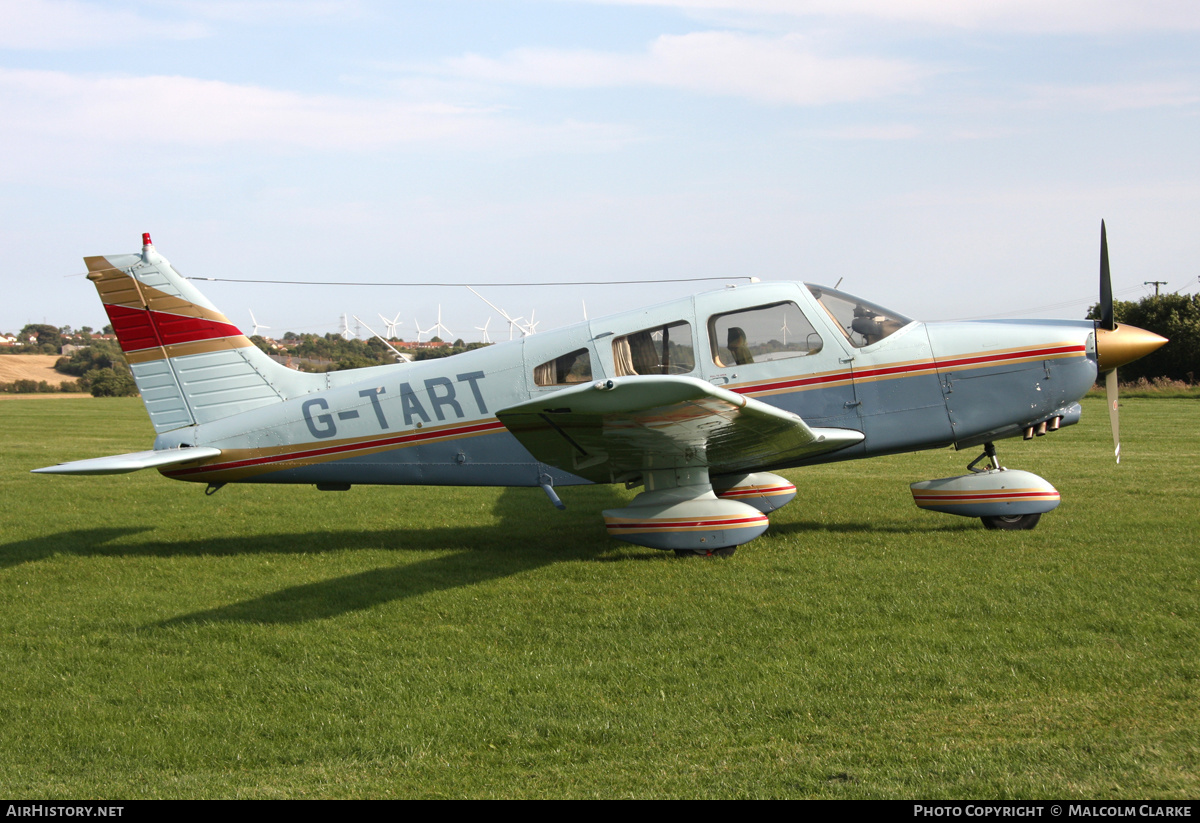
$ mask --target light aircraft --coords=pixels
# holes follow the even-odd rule
[[[796,497],[796,487],[773,470],[941,447],[984,448],[962,476],[912,483],[914,502],[923,509],[980,518],[988,528],[1027,529],[1060,502],[1055,487],[1035,474],[1001,467],[993,443],[1003,438],[1048,434],[1081,418],[1079,400],[1105,371],[1118,458],[1115,369],[1167,342],[1151,332],[1114,323],[1106,241],[1102,223],[1100,321],[1010,320],[923,323],[835,289],[789,281],[729,287],[585,322],[441,359],[318,374],[293,372],[267,357],[162,256],[145,233],[140,253],[85,258],[157,434],[151,451],[72,462],[35,470],[47,474],[112,474],[153,467],[169,478],[207,484],[209,494],[230,482],[312,484],[324,491],[348,490],[354,484],[540,486],[561,509],[556,487],[588,483],[619,483],[643,489],[627,506],[602,512],[608,533],[622,541],[683,554],[726,554],[768,529],[768,514]]]

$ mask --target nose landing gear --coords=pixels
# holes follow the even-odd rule
[[[1035,527],[1042,514],[1055,508],[1059,502],[1059,492],[1044,479],[1029,472],[1008,469],[1000,465],[994,444],[987,441],[983,453],[968,465],[969,474],[910,484],[915,504],[922,509],[979,518],[988,530],[1027,530]],[[977,467],[984,460],[988,461],[989,468]]]

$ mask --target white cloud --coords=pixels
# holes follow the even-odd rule
[[[286,147],[327,148],[373,147],[381,144],[444,138],[459,132],[480,113],[449,106],[408,106],[393,103],[302,94],[253,86],[175,76],[84,76],[52,71],[0,69],[0,107],[9,114],[11,127],[30,132],[52,134],[83,133],[92,141],[161,142],[204,145],[268,141]]]
[[[910,124],[878,124],[876,125],[850,126],[837,128],[806,130],[803,134],[819,138],[841,140],[869,140],[882,141],[905,140],[913,139],[921,136],[922,130],[917,126]]]
[[[0,0],[0,48],[27,50],[59,50],[105,46],[122,49],[140,40],[155,39],[192,39],[207,36],[208,28],[197,22],[156,21],[132,11],[70,0]]]
[[[622,5],[670,7],[692,12],[728,12],[836,18],[872,18],[882,22],[901,22],[978,30],[997,30],[1030,33],[1076,33],[1125,32],[1141,30],[1200,30],[1200,5],[1186,0],[1043,0],[582,0],[582,2]]]
[[[166,0],[160,4],[181,10],[194,17],[209,20],[247,24],[264,23],[277,25],[282,21],[293,21],[314,18],[336,17],[342,19],[362,16],[362,4],[356,0]]]
[[[1080,109],[1092,111],[1114,111],[1169,107],[1195,106],[1200,100],[1200,94],[1192,83],[1181,82],[1120,83],[1073,86],[1038,86],[1033,89],[1030,104],[1036,108],[1059,109]]]
[[[768,103],[810,105],[857,100],[915,90],[919,80],[932,72],[908,61],[857,57],[825,57],[814,53],[799,34],[771,38],[732,32],[714,31],[658,37],[644,54],[538,49],[515,50],[499,60],[472,55],[443,63],[451,73],[469,79],[496,83],[575,88],[592,87],[653,86],[680,89],[704,94],[737,96]]]
[[[6,111],[6,142],[22,136],[31,144],[44,137],[82,140],[89,144],[165,144],[205,147],[254,143],[280,150],[301,149],[367,151],[395,145],[454,141],[467,146],[530,142],[549,149],[557,141],[569,146],[601,149],[630,139],[629,131],[609,126],[572,121],[545,127],[522,125],[503,118],[498,111],[432,103],[417,104],[387,99],[361,99],[301,93],[177,76],[82,76],[64,72],[0,69],[0,110]]]

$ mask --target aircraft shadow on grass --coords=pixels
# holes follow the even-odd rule
[[[439,556],[394,567],[383,567],[305,585],[294,586],[242,602],[171,618],[151,625],[164,627],[220,622],[257,623],[301,623],[366,609],[386,603],[511,576],[562,560],[661,560],[665,555],[653,549],[633,556],[601,557],[615,546],[605,534],[597,530],[590,514],[594,506],[620,505],[620,497],[615,487],[594,487],[591,491],[602,499],[591,500],[576,515],[551,512],[530,514],[532,505],[547,505],[537,490],[508,488],[497,497],[492,513],[497,522],[442,528],[406,528],[272,534],[243,537],[153,540],[128,544],[123,540],[155,530],[146,526],[78,529],[0,545],[0,569],[61,554],[92,556],[228,556],[248,554],[318,553],[387,547],[399,552],[437,552]],[[936,523],[888,527],[866,522],[835,524],[817,521],[774,524],[772,531],[780,536],[825,531],[852,533],[885,531],[907,533],[977,528],[971,524]],[[497,535],[504,535],[504,548],[497,545]]]
[[[76,529],[0,545],[0,569],[63,554],[104,557],[137,556],[179,557],[293,553],[300,554],[386,548],[400,552],[437,552],[439,556],[399,566],[379,568],[321,582],[292,587],[240,603],[173,618],[154,625],[165,626],[211,622],[293,623],[325,618],[431,592],[459,588],[513,575],[561,560],[593,559],[613,547],[606,535],[596,530],[590,506],[576,514],[531,516],[532,505],[549,506],[540,490],[507,488],[498,497],[492,512],[495,520],[476,526],[406,528],[271,534],[178,540],[145,540],[127,544],[123,540],[155,530],[146,526]],[[604,506],[620,503],[616,488],[599,487]],[[498,545],[497,535],[503,535],[503,546]]]

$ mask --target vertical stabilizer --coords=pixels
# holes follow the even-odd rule
[[[85,257],[89,279],[95,283],[157,433],[185,426],[204,423],[284,400],[288,395],[308,390],[306,376],[292,371],[271,360],[190,284],[155,249],[148,234],[144,234],[141,254]]]

